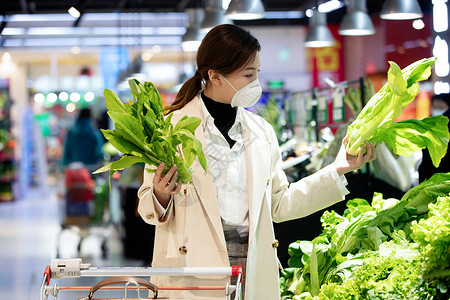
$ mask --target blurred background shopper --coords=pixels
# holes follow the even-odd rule
[[[68,131],[64,147],[63,165],[66,166],[74,162],[81,162],[92,171],[96,170],[100,165],[103,159],[102,147],[103,145],[103,138],[100,131],[96,128],[94,126],[91,119],[91,110],[88,108],[82,108],[80,111],[74,126]]]

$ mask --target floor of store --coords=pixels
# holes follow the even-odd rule
[[[122,245],[118,232],[113,225],[104,225],[90,228],[84,233],[76,228],[61,229],[61,201],[54,190],[44,192],[38,188],[30,191],[25,197],[14,201],[0,204],[0,299],[15,299],[20,300],[39,299],[41,283],[46,266],[50,264],[51,259],[58,257],[81,257],[84,263],[90,263],[92,267],[110,266],[114,267],[119,266],[142,266],[143,262],[123,258]],[[56,283],[60,286],[90,286],[105,278],[86,277],[82,278],[68,278],[50,282],[51,286]],[[83,291],[72,292],[66,291],[61,291],[58,296],[59,300],[76,299],[87,296],[89,292]],[[98,297],[123,297],[123,292],[100,291]],[[106,239],[106,259],[102,253],[101,245]],[[53,299],[52,295],[47,299]],[[80,237],[84,237],[80,242]]]

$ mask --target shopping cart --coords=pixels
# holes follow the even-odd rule
[[[224,299],[231,299],[231,294],[235,292],[234,300],[242,300],[241,290],[243,281],[242,272],[242,265],[227,267],[192,267],[170,268],[134,267],[91,267],[90,264],[82,263],[81,257],[75,259],[53,259],[50,264],[46,269],[44,273],[40,291],[40,300],[47,300],[50,294],[57,300],[60,291],[77,291],[84,290],[89,291],[89,295],[86,299],[91,300],[95,291],[100,289],[111,290],[124,289],[124,299],[129,299],[127,296],[128,290],[135,289],[137,292],[138,299],[141,299],[141,289],[143,287],[153,291],[153,299],[158,299],[158,291],[167,290],[186,290],[223,291]],[[215,275],[230,276],[237,278],[235,286],[227,283],[225,286],[161,286],[157,287],[141,277],[158,276],[217,276]],[[71,277],[108,277],[108,279],[102,281],[92,286],[58,286],[56,283],[50,287],[50,279],[56,280]],[[123,284],[123,286],[110,286],[114,284]]]

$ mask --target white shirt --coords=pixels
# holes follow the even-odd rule
[[[235,142],[231,149],[228,142],[216,126],[213,118],[208,111],[203,101],[199,101],[201,107],[203,130],[205,140],[206,152],[206,157],[209,168],[208,169],[212,177],[215,184],[220,214],[225,227],[235,227],[243,237],[247,233],[249,224],[248,217],[249,205],[246,162],[242,133],[243,127],[241,110],[237,109],[236,120],[228,132],[229,137]]]

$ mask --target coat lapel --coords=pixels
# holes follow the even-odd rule
[[[193,174],[193,180],[192,184],[204,209],[212,227],[221,242],[222,249],[226,249],[225,241],[217,199],[217,193],[212,176],[209,170],[209,165],[207,165],[207,172],[204,171],[199,162],[196,158],[191,167]],[[200,108],[199,97],[197,96],[186,105],[179,113],[178,119],[173,118],[175,124],[183,115],[187,115],[191,117],[197,117],[202,119]],[[195,131],[195,135],[202,144],[202,148],[205,155],[207,157],[206,146],[203,131],[203,121]]]
[[[250,225],[249,232],[249,242],[251,243],[255,233],[260,216],[261,205],[263,205],[264,195],[267,186],[269,182],[270,174],[270,161],[271,157],[269,140],[265,136],[263,120],[245,112],[243,114],[244,125],[245,129],[243,133],[246,159],[247,173],[247,180],[249,196],[249,221]]]

